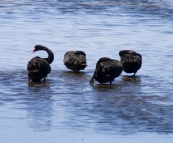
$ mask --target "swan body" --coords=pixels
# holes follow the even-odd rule
[[[68,69],[79,72],[80,70],[84,70],[87,65],[86,60],[86,54],[82,51],[69,51],[65,53],[63,63],[64,61],[64,64]]]
[[[114,79],[119,76],[122,72],[122,66],[120,62],[120,61],[114,59],[106,58],[108,57],[104,57],[99,59],[96,65],[96,68],[93,76],[90,82],[90,84],[94,85],[94,79],[100,83],[102,84],[103,83],[109,82],[111,84]]]
[[[33,51],[33,53],[40,50],[45,50],[48,54],[48,58],[41,58],[37,56],[33,58],[28,62],[27,69],[28,77],[29,81],[32,80],[34,82],[39,82],[43,77],[45,83],[45,79],[50,72],[51,72],[51,68],[50,65],[53,61],[54,59],[54,55],[52,51],[46,47],[40,45],[36,45]]]
[[[142,56],[138,53],[134,52],[136,51],[130,50],[123,50],[119,52],[120,58],[121,56],[121,61],[122,67],[124,72],[129,73],[134,73],[134,77],[135,79],[135,75],[140,68],[141,68],[142,62]]]

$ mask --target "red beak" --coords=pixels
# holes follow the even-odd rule
[[[34,48],[31,53],[34,53],[36,49]]]

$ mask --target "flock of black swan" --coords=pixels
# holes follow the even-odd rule
[[[106,57],[104,57],[100,58],[96,64],[96,68],[95,69],[94,74],[90,81],[90,84],[93,85],[95,80],[102,84],[102,83],[106,83],[108,82],[111,84],[114,79],[119,76],[122,72],[123,71],[127,73],[134,73],[134,78],[135,80],[135,75],[137,71],[141,68],[142,62],[142,56],[138,53],[132,50],[123,50],[119,52],[119,55],[121,59],[120,61]],[[27,67],[28,79],[30,83],[31,79],[34,82],[39,82],[43,78],[45,83],[45,79],[50,72],[51,72],[51,68],[50,65],[53,61],[54,59],[54,55],[52,51],[48,48],[41,45],[36,45],[33,51],[32,50],[33,53],[37,51],[42,50],[46,51],[48,54],[48,58],[41,58],[37,56],[31,59],[28,63]],[[79,72],[80,70],[84,70],[87,65],[86,60],[86,54],[82,51],[69,51],[65,53],[63,63],[64,61],[64,64],[67,68],[76,72]]]

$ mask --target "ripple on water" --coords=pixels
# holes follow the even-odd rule
[[[58,1],[54,0],[16,1],[7,0],[5,1],[0,1],[0,37],[1,49],[0,47],[1,58],[0,62],[1,68],[0,75],[0,119],[1,133],[9,137],[9,132],[20,139],[18,132],[27,132],[25,137],[29,138],[30,129],[35,131],[31,138],[35,137],[41,133],[42,137],[49,137],[43,135],[43,131],[49,134],[57,134],[57,129],[65,129],[70,131],[95,133],[98,135],[101,133],[106,134],[113,133],[113,138],[115,134],[134,134],[138,132],[161,133],[164,135],[173,133],[172,114],[173,107],[172,86],[173,82],[172,70],[173,72],[172,53],[172,20],[173,16],[172,3],[170,0],[158,1],[154,0],[145,2],[147,0],[129,1],[96,0],[88,1],[84,0]],[[93,74],[96,63],[99,58],[105,56],[112,58],[119,59],[118,51],[126,49],[132,49],[142,54],[143,58],[143,63],[142,68],[138,71],[136,81],[128,74],[123,72],[120,77],[116,78],[111,86],[106,84],[101,85],[96,82],[94,87],[90,86],[89,82]],[[30,52],[35,44],[42,44],[51,48],[55,55],[55,59],[52,65],[52,72],[48,76],[45,83],[29,83],[26,72],[26,66],[28,61],[34,56],[46,57],[46,53],[39,52],[31,55]],[[87,57],[87,69],[78,74],[67,70],[63,64],[63,56],[67,50],[85,50]]]
[[[152,91],[152,79],[148,79],[148,76],[142,77],[138,76],[135,82],[132,77],[122,76],[114,81],[112,85],[101,85],[96,82],[95,86],[93,87],[89,85],[90,75],[86,73],[76,73],[64,71],[53,71],[47,78],[46,83],[29,83],[25,71],[13,71],[9,72],[1,72],[1,81],[0,85],[2,88],[0,98],[0,104],[9,108],[20,110],[27,110],[27,117],[29,121],[29,126],[37,130],[40,126],[41,129],[44,124],[46,130],[50,130],[51,122],[53,119],[61,129],[66,124],[68,124],[68,128],[77,129],[79,130],[84,129],[86,130],[92,127],[96,130],[102,131],[125,132],[129,133],[140,132],[164,132],[166,133],[173,132],[173,125],[171,121],[173,116],[172,112],[173,104],[170,104],[173,99],[169,96],[156,93],[163,92],[159,87],[162,83],[157,80],[157,86],[154,86],[155,92]],[[151,85],[148,84],[149,80],[151,81]]]

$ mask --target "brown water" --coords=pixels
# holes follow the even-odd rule
[[[107,142],[112,143],[131,143],[144,143],[148,142],[163,143],[172,143],[173,137],[173,125],[172,121],[173,115],[173,94],[172,87],[173,81],[172,70],[173,72],[172,53],[173,26],[172,24],[173,4],[170,0],[155,1],[140,0],[136,1],[114,0],[71,1],[59,1],[53,0],[45,1],[37,0],[35,1],[23,0],[18,1],[9,0],[0,2],[0,47],[1,58],[0,63],[1,67],[0,72],[0,139],[3,143],[36,142],[48,143],[46,142],[77,143],[83,142],[90,143],[103,143]],[[106,56],[111,58],[120,59],[118,53],[122,49],[131,49],[140,53],[143,57],[143,64],[141,69],[137,73],[137,79],[134,81],[129,75],[123,72],[111,85],[96,83],[94,87],[90,86],[89,82],[93,74],[97,60],[101,57]],[[37,55],[43,57],[48,55],[44,52],[40,51],[31,55],[30,52],[36,44],[41,44],[50,48],[54,53],[55,59],[51,66],[52,70],[45,83],[28,83],[26,68],[27,62],[33,57]],[[80,73],[74,73],[68,70],[63,64],[63,56],[67,50],[82,50],[86,52],[88,67]]]

